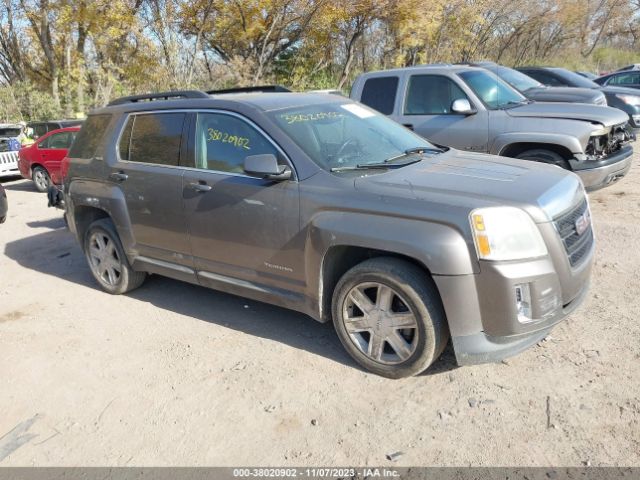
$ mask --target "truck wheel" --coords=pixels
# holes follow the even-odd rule
[[[48,189],[51,183],[50,177],[47,170],[42,167],[36,166],[32,171],[32,179],[36,188],[40,192],[46,192]]]
[[[418,374],[430,366],[440,355],[448,340],[446,318],[436,286],[426,273],[409,262],[401,259],[381,257],[362,262],[345,273],[334,290],[332,302],[332,315],[335,328],[344,347],[355,360],[365,368],[379,375],[390,378],[400,378]]]
[[[146,273],[134,271],[129,264],[118,236],[111,220],[107,219],[102,219],[94,222],[90,225],[85,234],[84,245],[84,251],[92,273],[94,277],[105,291],[112,294],[123,294],[140,286],[146,278]]]
[[[564,159],[561,155],[553,151],[545,149],[531,149],[518,154],[515,158],[540,162],[543,163],[553,164],[570,171],[571,169],[568,161]]]

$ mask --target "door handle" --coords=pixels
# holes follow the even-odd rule
[[[404,124],[402,125],[409,129],[413,131],[414,129],[414,128],[413,124]]]
[[[204,183],[189,183],[189,187],[197,192],[198,192],[202,193],[210,191],[212,187]]]
[[[128,179],[128,175],[123,172],[114,172],[109,175],[109,179],[120,182],[124,181]]]

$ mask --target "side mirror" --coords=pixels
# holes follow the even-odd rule
[[[457,99],[452,102],[451,111],[458,114],[468,115],[472,115],[478,112],[471,105],[468,99]]]
[[[287,180],[291,178],[292,172],[289,166],[279,165],[276,156],[272,154],[261,154],[248,156],[244,159],[244,170],[247,174],[258,177],[278,181]]]

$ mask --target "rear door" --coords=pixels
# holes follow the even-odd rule
[[[415,74],[408,77],[403,104],[400,105],[401,113],[395,120],[412,129],[417,133],[433,143],[471,151],[486,151],[488,147],[488,113],[481,105],[477,105],[461,88],[457,83],[447,76],[435,74]],[[450,108],[456,99],[467,99],[478,112],[472,115],[464,115],[453,112]]]
[[[186,170],[183,179],[184,208],[189,228],[193,255],[200,283],[214,287],[230,287],[262,292],[264,284],[275,285],[286,291],[300,290],[304,284],[303,257],[302,250],[296,246],[299,242],[299,190],[297,180],[275,181],[248,176],[243,169],[244,160],[248,155],[274,154],[280,163],[291,166],[277,146],[254,123],[238,115],[219,111],[198,113],[193,140],[194,152],[190,170]]]
[[[37,162],[42,164],[48,172],[54,184],[61,184],[60,169],[62,160],[66,155],[77,133],[76,131],[67,131],[52,134],[42,140],[37,146],[37,151],[35,154],[38,158]]]
[[[145,112],[129,114],[119,138],[117,159],[109,174],[109,181],[121,190],[125,198],[138,256],[137,260],[171,270],[171,275],[181,278],[184,273],[187,278],[193,275],[190,247],[182,204],[182,178],[183,170],[180,166],[180,160],[187,137],[188,112]]]

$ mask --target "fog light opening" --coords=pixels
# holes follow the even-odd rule
[[[528,283],[526,284],[519,284],[515,285],[515,294],[517,315],[520,322],[528,322],[532,321],[532,315],[531,300],[530,287]]]

